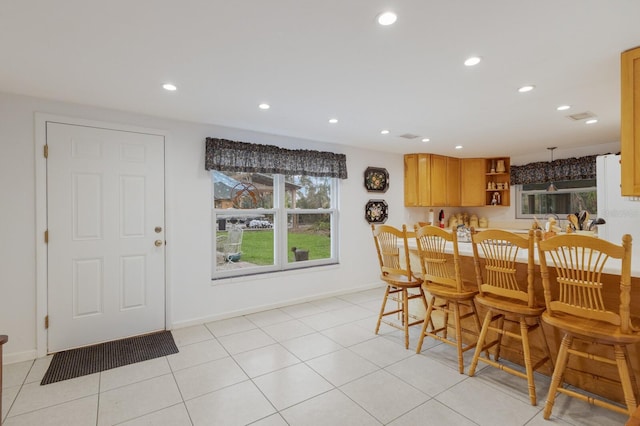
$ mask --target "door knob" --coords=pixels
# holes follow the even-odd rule
[[[162,240],[155,240],[154,244],[155,244],[156,247],[159,247],[163,245],[163,244]]]

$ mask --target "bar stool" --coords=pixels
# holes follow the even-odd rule
[[[428,336],[457,348],[459,373],[464,374],[464,366],[463,353],[475,347],[478,334],[481,328],[476,308],[474,304],[474,297],[478,292],[477,285],[463,282],[461,275],[457,239],[457,235],[434,226],[427,226],[421,227],[415,226],[415,235],[422,271],[423,287],[431,296],[416,353],[420,353],[424,339]],[[443,313],[443,323],[441,327],[436,328],[432,317],[435,310]],[[475,325],[476,331],[463,328],[462,321],[470,317]],[[453,326],[455,333],[455,339],[449,338],[448,333],[450,314],[454,320]],[[465,345],[462,336],[463,332],[475,335],[473,342]],[[449,244],[453,249],[453,253],[447,253],[446,248]],[[461,307],[467,312],[462,314]]]
[[[638,392],[637,383],[632,369],[627,346],[640,343],[640,329],[633,327],[630,314],[631,236],[627,234],[622,237],[622,246],[601,239],[582,235],[562,235],[543,240],[541,232],[537,230],[536,235],[545,301],[547,309],[542,316],[544,322],[562,331],[564,335],[558,353],[544,412],[544,419],[550,418],[557,392],[562,393],[589,403],[631,416],[636,409]],[[626,406],[625,408],[601,399],[592,397],[561,386],[568,362],[573,357],[579,357],[617,367]],[[610,291],[618,294],[617,298],[605,298],[602,291],[607,285],[602,280],[603,268],[614,265],[620,272],[620,281],[610,285]],[[602,351],[592,352],[596,346],[608,346],[613,349],[613,356],[602,355]],[[548,264],[550,258],[556,273],[554,277],[550,276]],[[610,264],[612,259],[620,259],[620,266]]]
[[[536,304],[534,288],[534,231],[530,229],[528,238],[502,230],[488,230],[472,235],[472,242],[475,270],[479,292],[475,299],[476,303],[485,307],[486,312],[473,359],[468,374],[473,377],[479,361],[516,376],[527,380],[531,405],[537,406],[534,376],[534,371],[549,361],[553,370],[552,358],[541,324],[541,316],[546,307]],[[504,335],[520,341],[526,374],[500,362],[501,344]],[[532,361],[529,334],[538,329],[544,343],[545,355],[533,366]],[[518,254],[522,251],[527,253],[527,271],[524,277],[516,269]],[[494,359],[480,355],[495,346]],[[497,334],[496,340],[486,342],[489,330]],[[517,325],[516,330],[506,328],[507,324]],[[480,264],[480,250],[484,261],[484,268]]]
[[[401,230],[389,225],[371,225],[381,271],[380,278],[387,284],[375,331],[378,335],[381,322],[404,331],[405,337],[405,348],[409,348],[409,327],[421,323],[425,320],[409,312],[409,301],[413,299],[421,299],[425,310],[427,306],[424,292],[421,286],[423,281],[412,273],[410,263],[406,224]],[[396,321],[388,320],[383,320],[383,317],[399,314],[400,324]],[[395,307],[387,311],[386,307],[389,300],[393,300],[397,303]],[[419,293],[410,293],[407,289],[417,289]],[[400,258],[401,248],[404,258]],[[416,321],[409,322],[410,317]]]

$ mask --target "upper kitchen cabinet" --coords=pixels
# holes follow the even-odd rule
[[[419,189],[421,185],[421,179],[423,180],[422,185],[426,185],[426,172],[419,172],[419,158],[422,154],[408,154],[404,156],[404,192],[405,206],[413,207],[422,205],[419,197],[420,193]],[[421,158],[423,163],[422,168],[426,170],[424,164],[426,158]]]
[[[431,206],[460,206],[460,160],[457,158],[431,154],[431,164],[430,175],[431,185],[430,189],[431,197]]]
[[[460,159],[433,154],[408,154],[404,156],[405,176],[405,206],[460,206]]]
[[[621,56],[621,192],[623,196],[640,196],[640,46],[624,52]]]
[[[478,206],[497,205],[508,206],[510,202],[509,177],[510,160],[508,157],[463,159],[432,154],[408,154],[404,156],[405,176],[405,206],[432,206],[436,207],[459,206]]]
[[[485,182],[486,180],[485,159],[481,158],[462,158],[460,163],[461,169],[461,206],[486,206],[486,189]]]
[[[447,179],[444,186],[446,191],[447,201],[447,206],[461,206],[461,176],[461,161],[459,158],[447,157],[447,164],[446,173]]]

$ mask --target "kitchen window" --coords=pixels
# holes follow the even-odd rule
[[[549,215],[555,214],[561,219],[565,219],[568,214],[575,213],[584,210],[588,211],[595,218],[597,214],[597,195],[595,179],[576,180],[553,182],[558,191],[552,192],[546,191],[550,183],[538,183],[514,185],[516,193],[516,218],[534,218],[543,219]]]
[[[298,175],[218,171],[212,170],[211,175],[212,182],[213,258],[212,262],[213,268],[212,275],[213,279],[303,268],[338,263],[338,211],[337,207],[339,179],[330,177],[318,177]]]

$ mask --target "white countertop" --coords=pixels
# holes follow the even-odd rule
[[[610,259],[603,270],[604,273],[615,274],[620,274],[621,261],[617,259]],[[632,257],[631,276],[640,278],[640,248]],[[466,256],[473,257],[473,253],[472,244],[469,242],[458,242],[458,251],[461,256]],[[527,263],[527,253],[523,250],[518,250],[517,260],[523,263]],[[417,251],[417,244],[414,238],[409,238],[409,251]],[[448,243],[446,247],[446,252],[453,253],[453,247],[451,243]],[[539,265],[537,249],[534,252],[534,263]],[[523,233],[527,233],[529,231],[524,230]]]

